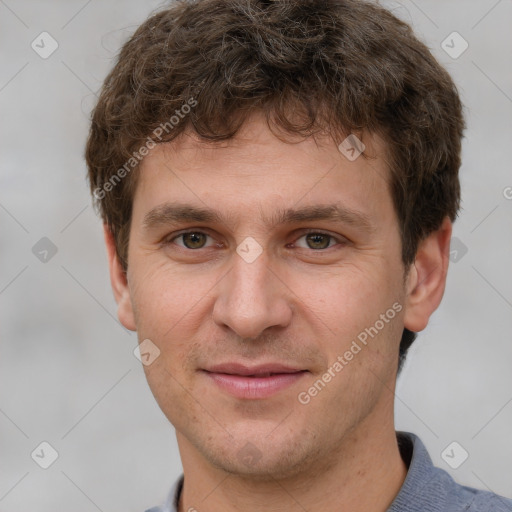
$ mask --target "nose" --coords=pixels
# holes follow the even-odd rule
[[[270,268],[268,259],[264,251],[256,260],[249,263],[235,253],[233,257],[233,264],[230,270],[219,283],[219,291],[213,308],[213,319],[220,327],[228,327],[239,336],[243,338],[257,338],[267,329],[273,327],[286,327],[290,323],[292,316],[291,298],[293,294],[278,276],[276,270]]]

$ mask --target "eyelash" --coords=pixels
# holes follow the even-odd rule
[[[325,236],[332,240],[336,241],[338,245],[345,245],[349,242],[345,239],[340,239],[329,233],[312,229],[302,233],[294,242],[308,235],[312,234]],[[197,229],[193,230],[188,230],[172,236],[172,238],[164,239],[161,245],[171,245],[174,241],[187,234],[196,233],[203,234],[212,238],[214,237],[208,233]],[[299,249],[308,249],[315,252],[324,252],[328,249],[330,249],[335,246],[329,246],[323,249],[301,248]],[[201,247],[197,249],[191,249],[184,246],[177,246],[182,249],[188,251],[198,251],[202,249],[207,249],[211,247]]]

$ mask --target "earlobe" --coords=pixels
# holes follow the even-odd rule
[[[109,265],[110,277],[111,284],[115,299],[118,306],[118,318],[122,325],[129,330],[136,331],[136,327],[128,282],[126,273],[122,267],[116,250],[114,238],[112,233],[108,226],[104,223],[104,237],[106,246]]]
[[[410,268],[406,286],[407,295],[405,301],[406,305],[404,319],[404,326],[415,333],[424,329],[428,323],[429,318],[439,305],[444,293],[449,260],[450,241],[452,229],[452,223],[446,216],[440,228],[420,242],[414,262]]]

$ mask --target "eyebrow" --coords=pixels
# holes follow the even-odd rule
[[[291,208],[279,210],[270,216],[262,213],[263,221],[269,230],[280,224],[300,223],[324,220],[344,223],[371,233],[375,231],[375,227],[366,213],[348,208],[338,204],[308,206],[296,209]],[[164,203],[153,208],[144,216],[143,225],[145,229],[149,230],[157,228],[163,225],[192,222],[205,223],[216,223],[229,226],[237,216],[231,215],[227,218],[223,217],[220,213],[212,209],[193,206],[188,204],[176,203]]]

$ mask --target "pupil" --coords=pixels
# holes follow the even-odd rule
[[[192,248],[198,248],[202,247],[203,244],[204,246],[204,235],[201,233],[186,233],[184,236],[184,242],[187,247]]]
[[[311,234],[307,237],[309,242],[307,243],[312,242],[313,247],[311,248],[316,249],[321,249],[325,248],[329,245],[328,242],[329,237],[325,235],[321,234]],[[322,239],[323,241],[325,243],[322,243]]]

